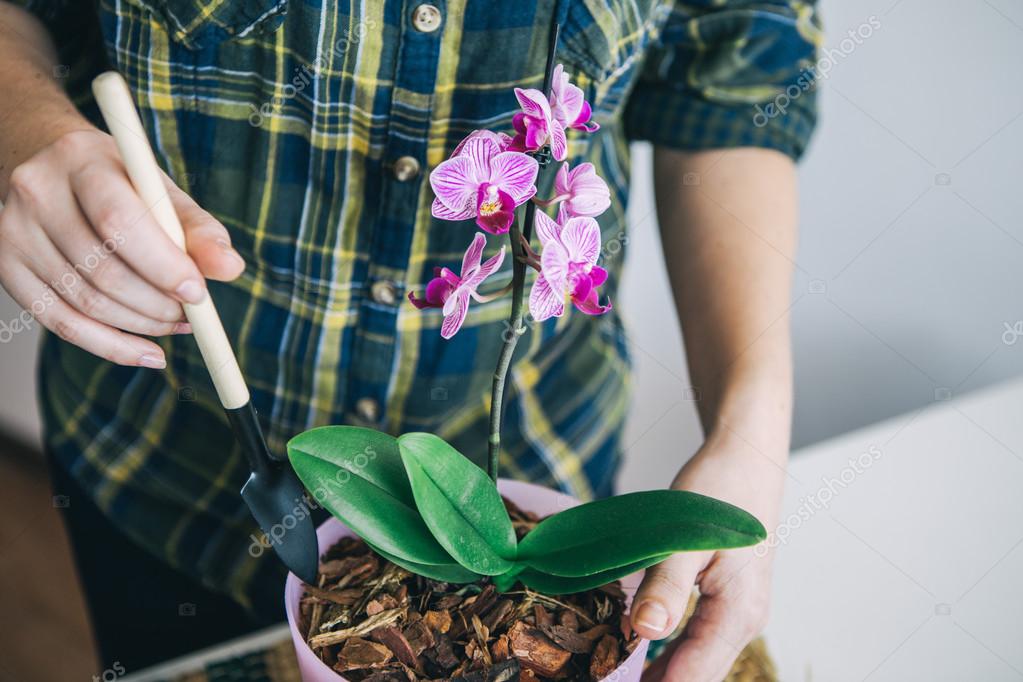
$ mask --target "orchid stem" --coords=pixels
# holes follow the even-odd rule
[[[498,477],[501,440],[501,429],[506,378],[518,340],[526,331],[523,322],[524,287],[527,264],[524,244],[530,244],[537,205],[530,200],[526,205],[521,231],[517,220],[513,220],[508,232],[513,256],[512,299],[511,311],[493,379],[489,426],[487,474],[496,482]],[[553,75],[555,51],[561,26],[556,22],[552,25],[544,81],[544,95],[550,96]],[[551,161],[550,151],[546,147],[535,153],[541,172]]]
[[[522,254],[521,235],[518,220],[514,220],[510,228],[509,234],[513,255],[512,302],[510,315],[503,337],[504,342],[501,349],[493,379],[490,416],[490,432],[488,442],[488,474],[493,480],[497,480],[499,468],[500,440],[503,400],[507,375],[518,339],[525,331],[523,324],[523,311],[525,264],[518,259]],[[533,218],[535,208],[529,205],[524,216],[527,221]]]

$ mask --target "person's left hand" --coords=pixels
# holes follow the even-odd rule
[[[685,614],[694,586],[699,587],[699,602],[684,631],[643,674],[643,682],[717,682],[725,678],[740,652],[765,626],[768,614],[773,553],[761,546],[726,551],[679,553],[648,570],[634,600],[632,625],[641,636],[656,640],[672,635]],[[777,514],[783,488],[784,472],[778,458],[762,453],[740,438],[731,435],[720,438],[711,438],[683,468],[672,484],[673,489],[694,491],[732,503],[755,515],[770,532]]]

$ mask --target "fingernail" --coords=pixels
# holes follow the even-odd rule
[[[228,240],[223,238],[218,238],[216,241],[217,245],[224,251],[229,254],[241,259],[241,257]]]
[[[183,300],[189,303],[196,304],[202,301],[205,295],[205,289],[199,281],[193,279],[189,279],[181,283],[176,290],[176,294]]]
[[[634,618],[634,623],[645,628],[655,631],[660,632],[664,630],[668,624],[669,615],[666,609],[659,603],[655,601],[647,600],[640,604],[636,611]]]
[[[188,334],[192,333],[192,328],[190,324],[186,322],[180,322],[176,323],[172,331],[172,334]]]
[[[138,365],[144,367],[156,369],[164,369],[166,366],[165,358],[149,354],[145,354],[140,357],[138,361]]]
[[[243,265],[245,265],[244,259],[241,256],[232,246],[228,240],[224,238],[218,238],[216,242],[221,249],[228,255]]]

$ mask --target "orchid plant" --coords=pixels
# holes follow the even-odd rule
[[[567,131],[590,133],[598,129],[582,91],[562,68],[549,60],[544,90],[515,88],[514,96],[521,110],[512,119],[513,134],[484,130],[472,131],[430,175],[433,217],[458,223],[472,219],[478,228],[462,258],[460,271],[439,266],[421,293],[409,292],[408,301],[418,309],[439,309],[444,317],[439,334],[448,340],[462,328],[471,302],[485,303],[511,295],[510,328],[498,355],[491,396],[487,470],[482,469],[434,434],[409,433],[396,437],[364,427],[324,426],[296,436],[288,443],[289,460],[313,497],[387,559],[417,574],[447,582],[466,583],[489,576],[500,591],[519,583],[548,594],[562,594],[594,588],[658,562],[676,552],[740,547],[757,543],[766,536],[763,525],[740,508],[694,493],[664,490],[628,494],[573,507],[545,519],[519,540],[496,486],[505,377],[518,339],[524,332],[526,272],[536,270],[528,297],[528,311],[536,323],[567,314],[571,307],[586,315],[605,315],[612,306],[599,292],[609,273],[600,266],[601,234],[596,218],[610,206],[610,191],[591,164],[569,165]],[[513,259],[511,285],[491,296],[480,295],[478,288],[502,266],[507,248]],[[553,197],[537,198],[537,177],[554,161],[561,162],[553,181]],[[491,258],[482,260],[489,236],[508,239]],[[540,251],[533,249],[534,230]]]

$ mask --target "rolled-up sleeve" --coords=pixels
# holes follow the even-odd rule
[[[791,1],[753,2],[747,0],[693,0],[677,2],[645,57],[640,76],[623,112],[626,137],[681,150],[696,150],[749,146],[775,149],[797,159],[806,148],[816,121],[817,52],[823,38],[814,2]]]

